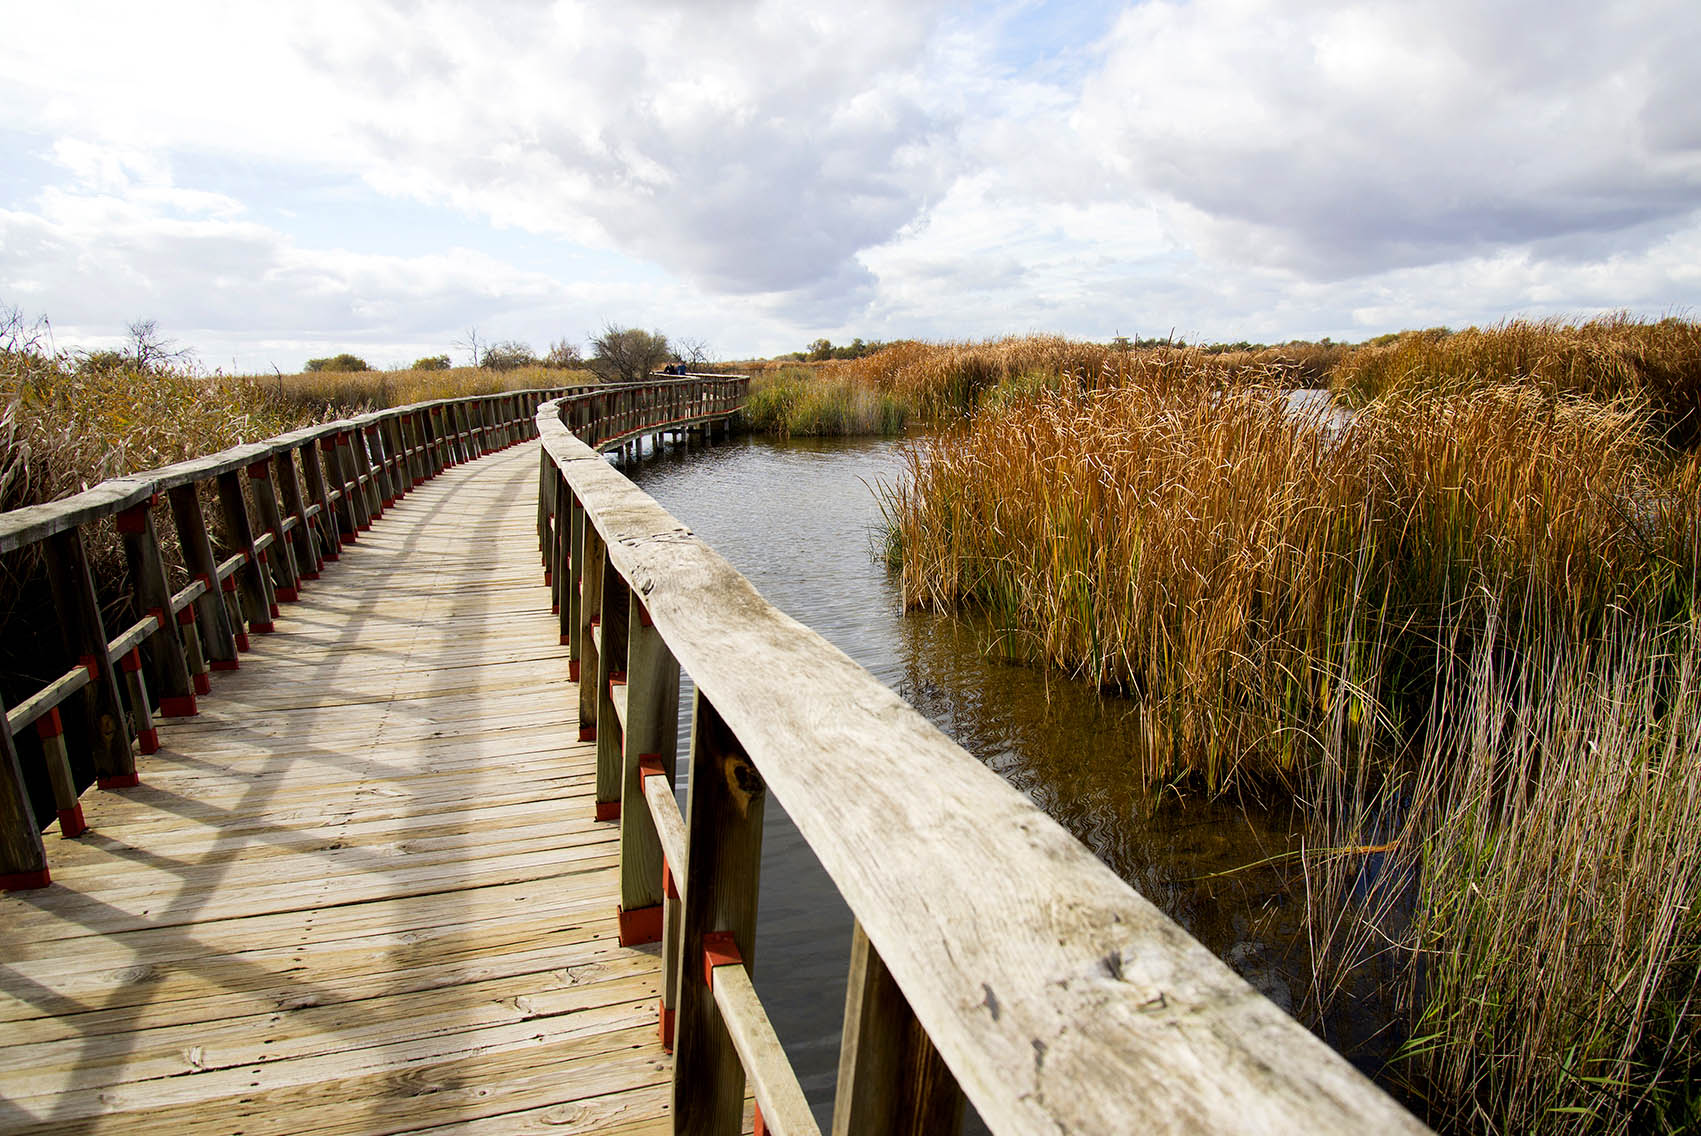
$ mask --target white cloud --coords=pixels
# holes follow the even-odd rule
[[[11,13],[0,87],[31,158],[58,171],[0,212],[0,299],[44,304],[61,329],[111,327],[137,315],[258,357],[270,344],[429,346],[471,323],[538,343],[615,319],[699,336],[728,351],[783,351],[817,336],[980,335],[1033,328],[1267,338],[1491,319],[1512,310],[1677,309],[1701,299],[1695,266],[1701,180],[1701,15],[1685,0],[1613,5],[1452,0],[1148,0],[1107,19],[1028,0],[832,5],[760,0],[451,4],[443,0],[145,5],[72,2]],[[326,195],[413,221],[327,229]],[[432,218],[455,220],[452,238],[427,227]]]

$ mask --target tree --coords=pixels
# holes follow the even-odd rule
[[[433,356],[423,357],[415,361],[412,370],[431,371],[448,370],[451,366],[450,356],[445,353]]]
[[[561,338],[551,344],[549,350],[541,361],[543,366],[556,369],[578,369],[584,367],[584,361],[577,345]]]
[[[454,341],[454,345],[467,350],[470,356],[470,365],[476,368],[483,365],[483,357],[485,345],[476,326],[469,327],[465,333]]]
[[[496,342],[485,348],[480,366],[484,368],[499,371],[508,371],[531,365],[536,365],[538,361],[527,344],[514,340]]]
[[[675,343],[674,356],[676,360],[687,365],[691,370],[710,363],[708,344],[701,339],[682,338]]]
[[[309,372],[359,372],[373,370],[367,362],[359,357],[349,353],[342,353],[335,356],[308,360],[304,369]]]
[[[194,356],[192,349],[178,346],[176,341],[162,336],[154,319],[132,321],[127,326],[127,344],[122,353],[125,363],[142,372],[160,371],[192,363]]]
[[[833,344],[827,338],[822,338],[810,343],[808,350],[808,356],[811,360],[820,361],[832,358],[834,350]]]
[[[603,332],[590,340],[595,354],[591,366],[605,377],[629,382],[642,380],[668,360],[670,353],[668,341],[662,333],[634,328],[620,328],[605,322]]]

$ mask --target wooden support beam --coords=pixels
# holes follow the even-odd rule
[[[611,684],[627,682],[627,658],[628,590],[624,580],[607,563],[605,558],[598,573],[601,583],[599,608],[600,630],[596,676],[596,815],[598,819],[619,819],[622,795],[622,732],[613,702]]]
[[[152,680],[159,694],[162,717],[194,716],[197,712],[194,677],[174,613],[168,580],[150,499],[118,514],[115,522],[124,548],[136,611],[155,615],[160,627],[148,638],[145,649]]]
[[[207,587],[195,601],[196,616],[203,647],[212,670],[236,669],[238,665],[237,627],[233,624],[223,602],[217,567],[196,484],[190,483],[172,488],[168,494],[183,560],[190,575],[201,580]]]
[[[323,560],[339,560],[341,543],[338,520],[332,500],[326,470],[327,438],[316,441],[309,441],[301,447],[302,473],[307,492],[310,509],[314,510],[313,522],[317,538],[316,562],[322,572]]]
[[[254,499],[258,522],[263,535],[271,536],[271,542],[261,554],[263,568],[269,567],[272,574],[273,595],[278,602],[294,602],[299,599],[300,573],[294,550],[288,540],[274,480],[272,461],[262,460],[248,466],[249,486]]]
[[[267,562],[256,547],[239,470],[230,470],[217,475],[217,485],[227,546],[245,557],[235,574],[240,610],[247,618],[249,632],[267,635],[274,630],[277,607]]]
[[[836,1136],[875,1132],[904,1136],[926,1136],[960,1131],[965,1102],[957,1083],[914,1016],[910,1006],[859,924],[854,927],[832,1132]]]
[[[582,527],[580,550],[578,556],[580,593],[578,639],[572,653],[579,664],[577,674],[571,676],[579,685],[579,737],[581,741],[595,741],[597,725],[599,658],[593,627],[600,622],[600,609],[602,594],[602,568],[607,554],[593,524],[585,523]]]
[[[672,1107],[676,1130],[706,1136],[737,1136],[741,1128],[745,1079],[744,1069],[704,976],[705,937],[718,932],[729,933],[746,965],[753,969],[762,826],[766,797],[765,783],[733,734],[699,688],[695,700],[688,812],[688,857],[682,921],[682,962],[677,972],[675,1052]]]
[[[89,829],[79,802],[79,796],[71,768],[62,719],[57,707],[36,720],[35,726],[41,742],[46,768],[54,798],[62,838],[76,838]]]
[[[21,890],[45,887],[51,882],[45,851],[24,779],[12,731],[6,719],[4,703],[0,703],[0,890]]]
[[[626,719],[622,735],[620,910],[624,914],[653,910],[657,938],[662,933],[660,910],[664,900],[663,853],[654,819],[645,799],[643,760],[652,759],[670,787],[675,783],[678,707],[680,677],[678,664],[643,609],[638,595],[629,592],[627,643]]]
[[[72,528],[53,535],[42,542],[57,615],[69,657],[89,668],[92,682],[69,702],[83,727],[83,744],[88,748],[97,778],[105,787],[122,787],[136,783],[134,756],[119,691],[108,656],[106,635],[80,528]]]
[[[298,595],[302,582],[318,578],[323,564],[312,521],[308,516],[292,449],[285,448],[279,451],[274,457],[277,485],[285,520],[293,522],[289,532],[297,577],[297,589]]]

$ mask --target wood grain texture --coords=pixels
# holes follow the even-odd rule
[[[0,1129],[9,1132],[390,1132],[475,1124],[487,1131],[667,1131],[669,1063],[656,1037],[658,953],[616,945],[617,832],[587,819],[595,782],[594,747],[575,741],[577,699],[535,558],[536,452],[517,446],[417,486],[277,619],[278,634],[256,640],[239,671],[222,675],[196,718],[160,722],[161,752],[144,760],[141,787],[84,798],[91,834],[50,850],[54,887],[0,898]],[[33,864],[33,846],[12,857]]]
[[[999,776],[974,759],[838,649],[762,600],[746,579],[699,540],[669,529],[672,518],[564,430],[547,404],[537,415],[541,438],[606,541],[609,559],[643,603],[678,661],[723,718],[837,886],[964,1092],[996,1132],[1241,1132],[1299,1133],[1418,1132],[1427,1130],[1338,1055],[1258,993]],[[692,841],[683,977],[688,983],[693,940],[690,910],[700,874]]]

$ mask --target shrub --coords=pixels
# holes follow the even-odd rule
[[[419,371],[442,371],[450,369],[452,364],[449,355],[444,354],[419,358],[413,363],[412,370]]]
[[[331,357],[311,359],[306,363],[305,370],[309,372],[361,372],[373,370],[366,361],[352,354],[343,353]]]
[[[513,340],[497,342],[485,350],[480,363],[481,368],[502,372],[515,370],[524,367],[538,365],[538,361],[527,344]]]

